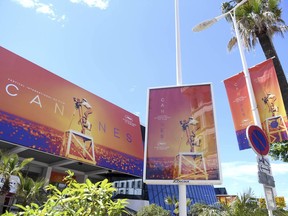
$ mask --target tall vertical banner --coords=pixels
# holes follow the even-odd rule
[[[270,143],[279,142],[288,139],[287,129],[288,123],[285,109],[275,70],[272,59],[269,59],[249,69],[249,72],[259,114],[262,127],[266,134]],[[232,114],[240,151],[241,150],[250,148],[244,132],[247,126],[253,123],[252,113],[244,73],[242,72],[224,81]],[[238,86],[241,86],[241,90],[239,90]]]
[[[83,162],[138,176],[143,176],[143,144],[141,134],[139,118],[131,113],[83,89],[7,50],[0,46],[0,93],[1,97],[0,110],[0,140],[14,144],[23,146],[54,155],[73,159]]]
[[[240,73],[224,81],[225,86],[227,91],[228,98],[231,111],[234,122],[234,126],[236,131],[236,135],[240,151],[241,150],[250,148],[249,143],[246,137],[246,128],[254,123],[249,96],[245,78],[243,73]]]
[[[216,138],[215,119],[212,96],[211,84],[203,84],[201,85],[196,85],[156,88],[152,88],[148,90],[148,123],[146,137],[144,163],[144,172],[143,177],[145,183],[152,184],[176,184],[180,183],[195,184],[221,184],[220,163]]]

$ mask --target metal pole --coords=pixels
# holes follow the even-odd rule
[[[256,103],[256,101],[252,85],[250,76],[247,65],[246,59],[245,57],[241,39],[237,23],[235,14],[235,10],[233,10],[234,15],[233,13],[232,15],[232,11],[229,13],[232,19],[234,27],[238,45],[239,50],[242,63],[243,67],[243,70],[246,82],[247,87],[253,116],[254,122],[256,125],[262,128],[258,110]]]
[[[180,37],[180,31],[179,12],[179,1],[177,0],[175,0],[175,28],[176,48],[176,81],[177,85],[181,85],[182,84],[182,80],[181,61],[181,56]],[[178,185],[179,195],[179,216],[185,216],[187,215],[186,196],[186,185],[184,184],[180,184]]]
[[[177,85],[181,85],[182,83],[182,79],[181,62],[181,54],[180,37],[180,29],[179,12],[179,0],[175,0],[175,29],[176,47],[176,81]]]
[[[232,19],[234,27],[238,45],[239,50],[242,63],[243,66],[243,70],[246,82],[247,88],[251,106],[253,117],[255,125],[260,126],[258,127],[262,128],[261,121],[260,119],[258,110],[254,93],[248,68],[247,65],[246,59],[245,57],[241,39],[237,23],[235,14],[235,10],[234,10],[229,13]],[[266,194],[265,186],[263,184],[263,188],[265,193],[266,207],[267,205],[268,214],[269,216],[273,216],[273,212],[268,207],[268,202]],[[233,15],[232,13],[233,11]]]
[[[178,185],[179,191],[179,216],[187,216],[187,212],[186,199],[186,185],[184,184],[180,184]]]

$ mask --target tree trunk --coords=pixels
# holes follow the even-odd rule
[[[270,38],[267,34],[263,33],[257,35],[258,38],[261,46],[267,60],[268,59],[274,57],[273,60],[274,65],[276,72],[282,96],[286,112],[287,115],[288,107],[288,86],[286,77],[283,69],[279,59],[276,51],[272,42]]]

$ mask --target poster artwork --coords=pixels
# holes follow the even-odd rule
[[[93,94],[78,86],[1,47],[0,48],[0,65],[1,77],[0,81],[1,99],[6,103],[0,103],[0,140],[20,145],[43,152],[57,156],[69,158],[82,162],[137,176],[143,176],[143,142],[141,132],[139,117]]]
[[[204,184],[219,183],[221,180],[215,125],[212,98],[211,88],[210,84],[203,84],[204,85],[170,87],[164,88],[153,88],[149,90],[148,119],[148,123],[146,141],[146,160],[144,163],[145,168],[144,181],[152,184],[159,183],[172,184],[183,183]]]
[[[269,59],[249,69],[249,72],[257,106],[260,118],[261,126],[267,135],[269,143],[280,142],[288,139],[287,129],[288,125],[287,117],[276,73],[272,59]],[[225,80],[224,82],[228,97],[230,107],[234,123],[239,149],[242,150],[250,148],[248,141],[245,134],[245,131],[248,126],[254,124],[250,102],[245,77],[243,72],[238,74]]]

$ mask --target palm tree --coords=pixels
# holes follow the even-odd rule
[[[254,193],[253,193],[251,188],[249,188],[248,191],[241,194],[232,202],[230,207],[229,210],[232,215],[237,216],[248,216],[252,215],[257,216],[257,215],[262,216],[268,215],[267,210],[259,207],[257,198],[255,198]]]
[[[284,37],[284,32],[288,31],[288,27],[282,19],[281,17],[282,11],[279,5],[281,0],[248,0],[248,2],[238,7],[235,13],[236,18],[238,25],[239,31],[244,44],[248,51],[254,48],[258,41],[259,42],[265,55],[266,59],[273,58],[273,61],[277,76],[285,107],[287,114],[288,108],[288,86],[286,77],[283,69],[272,41],[272,37],[277,33]],[[231,0],[231,1],[222,3],[222,12],[225,13],[234,8],[241,0]],[[236,37],[233,37],[228,44],[228,50],[231,50],[237,43]],[[232,22],[231,17],[227,16],[226,18],[228,22]]]
[[[268,215],[268,214],[267,210],[259,207],[257,197],[256,199],[251,189],[249,187],[248,191],[241,194],[231,203],[227,204],[217,203],[213,205],[211,205],[201,204],[197,203],[192,206],[192,216],[194,215],[203,216],[252,216],[250,215],[257,216],[264,216]]]

